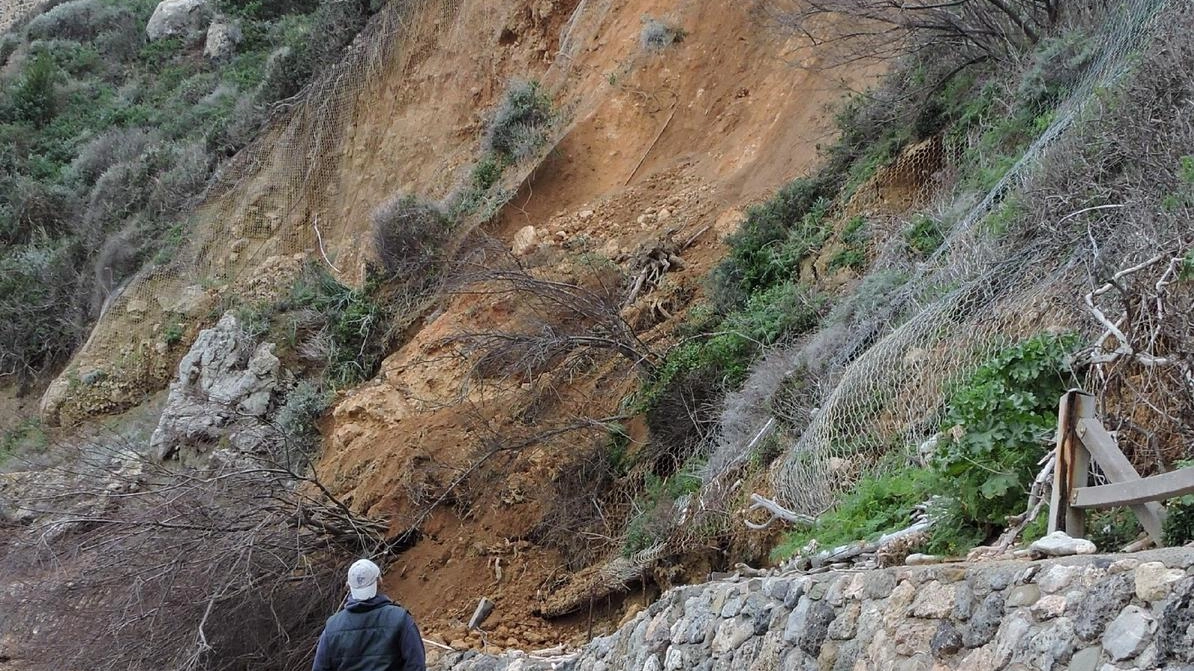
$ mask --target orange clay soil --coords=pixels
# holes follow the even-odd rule
[[[520,261],[538,276],[579,281],[598,254],[633,274],[635,251],[668,239],[694,242],[681,253],[686,264],[624,312],[657,352],[666,346],[671,328],[701,290],[700,279],[724,253],[724,237],[740,221],[743,210],[785,182],[810,170],[832,126],[826,107],[876,72],[875,68],[818,72],[801,44],[776,33],[744,3],[629,0],[595,7],[575,2],[500,3],[502,11],[477,0],[462,3],[452,29],[396,82],[383,77],[361,94],[378,98],[361,104],[342,176],[340,222],[358,222],[397,187],[444,194],[475,154],[485,107],[499,97],[508,76],[539,77],[571,120],[556,146],[486,231],[509,246],[521,228],[533,226],[535,238]],[[651,595],[637,594],[561,621],[535,617],[534,608],[569,569],[561,552],[540,542],[558,483],[604,438],[598,431],[571,431],[515,449],[528,438],[588,418],[618,415],[620,402],[637,384],[628,360],[598,353],[583,364],[559,361],[529,373],[469,377],[476,358],[444,339],[466,332],[525,328],[533,316],[520,297],[471,292],[449,298],[384,365],[377,378],[341,398],[325,428],[328,446],[319,472],[358,509],[389,518],[395,535],[418,523],[419,536],[387,569],[387,590],[416,614],[427,637],[456,645],[536,648],[602,633]],[[638,45],[643,15],[660,17],[684,29],[684,41],[652,53]],[[485,640],[463,628],[482,595],[496,602]],[[580,47],[553,60],[565,24]]]

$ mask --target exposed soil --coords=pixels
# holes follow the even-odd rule
[[[656,354],[666,349],[672,328],[702,291],[700,280],[724,252],[724,239],[749,207],[784,182],[809,171],[832,126],[827,106],[874,75],[878,68],[824,71],[801,42],[777,33],[746,3],[645,0],[466,0],[431,4],[409,21],[417,27],[414,43],[362,80],[353,105],[325,121],[344,127],[342,146],[327,149],[331,168],[311,188],[310,205],[286,213],[274,203],[303,166],[290,165],[283,142],[226,196],[197,215],[207,229],[193,277],[165,278],[153,286],[160,304],[218,268],[231,284],[199,292],[180,313],[204,315],[216,291],[240,292],[263,267],[321,257],[334,261],[344,281],[359,282],[368,248],[369,213],[397,192],[444,198],[477,158],[486,116],[513,77],[539,78],[566,119],[553,149],[485,232],[508,246],[531,225],[534,236],[518,260],[537,277],[584,283],[610,261],[631,277],[646,253],[660,245],[679,249],[682,260],[621,313]],[[415,613],[427,637],[452,644],[538,647],[604,632],[651,594],[652,586],[623,602],[594,603],[592,612],[550,621],[532,615],[538,603],[586,561],[597,562],[620,547],[618,521],[611,519],[606,536],[560,540],[574,530],[558,504],[562,486],[585,478],[584,466],[607,437],[586,420],[621,415],[620,402],[636,386],[636,370],[626,358],[600,352],[556,359],[533,371],[502,371],[476,378],[475,354],[449,340],[463,332],[524,330],[539,318],[520,296],[462,292],[445,300],[370,382],[344,395],[325,424],[326,452],[319,474],[358,509],[389,518],[395,535],[417,525],[418,539],[387,569],[387,590]],[[75,371],[105,366],[111,386],[86,402],[55,393],[65,421],[128,407],[147,389],[164,383],[181,353],[155,346],[158,307],[129,304],[106,317],[71,366]],[[644,16],[656,16],[683,29],[683,41],[653,52],[639,45]],[[466,633],[463,625],[482,595],[497,602],[486,637]],[[138,370],[112,369],[114,360],[142,361]],[[647,440],[641,426],[630,420],[636,442]],[[708,566],[689,566],[694,577]]]
[[[824,73],[792,66],[796,45],[771,34],[747,8],[714,3],[671,4],[638,0],[578,13],[573,34],[592,36],[573,59],[555,61],[541,77],[573,118],[557,145],[487,231],[508,244],[527,226],[533,226],[536,244],[520,261],[538,275],[579,282],[593,256],[608,258],[632,275],[637,252],[663,241],[689,242],[682,255],[685,264],[623,312],[656,351],[664,350],[672,324],[701,291],[700,279],[724,253],[723,237],[738,223],[746,206],[812,166],[830,125],[826,106],[842,94],[842,74],[857,82],[868,72]],[[361,509],[390,518],[396,534],[415,522],[466,471],[475,467],[421,523],[419,540],[396,559],[386,574],[388,589],[416,614],[428,638],[455,645],[535,648],[603,633],[649,597],[652,586],[624,601],[595,603],[592,611],[548,622],[531,612],[574,568],[558,547],[542,542],[561,476],[583,466],[588,447],[605,439],[599,432],[575,431],[485,458],[489,451],[584,418],[617,415],[619,401],[635,387],[635,372],[626,360],[597,354],[583,371],[544,370],[529,375],[469,378],[474,359],[443,341],[461,332],[519,330],[531,319],[518,297],[464,294],[454,297],[399,351],[388,359],[379,378],[343,398],[328,429],[330,447],[320,470]],[[500,94],[504,75],[537,65],[526,44],[504,31],[465,35],[478,9],[467,2],[452,34],[494,45],[464,49],[470,55],[451,59],[451,43],[425,57],[420,76],[378,87],[415,87],[394,99],[422,98],[434,104],[402,106],[404,123],[427,124],[431,133],[415,140],[392,131],[396,111],[383,102],[355,121],[354,181],[345,192],[345,221],[358,220],[394,186],[393,173],[378,174],[381,166],[405,173],[398,183],[444,191],[453,183],[425,166],[470,162],[483,119],[460,115],[459,106],[480,108]],[[665,16],[687,31],[683,41],[657,53],[643,52],[638,43],[642,15]],[[482,595],[497,602],[484,638],[463,628]],[[504,52],[509,60],[481,67],[477,54]],[[451,125],[442,119],[460,119],[455,137],[427,140]],[[594,542],[593,562],[619,544]],[[470,75],[484,80],[464,87]]]

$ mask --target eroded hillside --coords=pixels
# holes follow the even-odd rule
[[[369,214],[397,192],[442,200],[469,175],[489,113],[513,78],[540,80],[563,118],[544,159],[506,179],[516,195],[483,231],[516,251],[520,264],[535,276],[587,284],[601,263],[634,278],[654,249],[666,248],[682,259],[638,294],[622,313],[651,352],[664,350],[673,321],[701,291],[700,280],[722,253],[722,238],[736,227],[744,207],[811,166],[831,127],[826,106],[869,76],[865,67],[819,71],[817,56],[742,5],[732,3],[452,2],[409,3],[408,10],[375,20],[398,34],[391,42],[362,40],[355,48],[375,50],[344,75],[359,78],[348,87],[327,84],[327,98],[310,100],[230,168],[241,176],[215,192],[195,218],[194,240],[172,267],[143,274],[103,317],[84,348],[47,393],[42,406],[48,420],[72,424],[138,404],[146,390],[164,386],[182,349],[162,346],[162,329],[180,320],[192,336],[228,295],[265,298],[283,291],[305,259],[328,264],[347,283],[360,283],[370,251]],[[615,519],[606,539],[570,540],[567,490],[606,435],[592,420],[627,421],[619,402],[636,387],[634,364],[599,352],[584,361],[550,362],[540,370],[477,374],[475,354],[450,340],[465,333],[517,332],[539,322],[543,309],[516,293],[459,292],[416,323],[375,379],[339,398],[323,430],[327,446],[318,474],[359,511],[389,519],[393,536],[418,531],[386,575],[396,597],[418,614],[427,634],[449,642],[465,636],[461,625],[482,595],[496,601],[493,644],[531,645],[589,633],[591,619],[544,620],[533,616],[574,573],[621,550]],[[651,16],[679,29],[680,38],[657,49],[643,42],[644,27]],[[601,619],[619,616],[618,601],[601,601]],[[631,425],[634,446],[645,436]]]

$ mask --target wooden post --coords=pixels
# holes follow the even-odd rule
[[[1092,395],[1081,392],[1075,392],[1071,401],[1071,412],[1067,438],[1070,448],[1067,489],[1064,493],[1066,501],[1065,532],[1072,537],[1080,538],[1085,536],[1085,509],[1071,507],[1073,489],[1089,485],[1090,454],[1074,428],[1084,420],[1095,418],[1095,400]]]
[[[1048,532],[1066,530],[1066,523],[1069,500],[1068,494],[1071,488],[1070,467],[1074,442],[1072,414],[1075,396],[1082,392],[1075,390],[1069,390],[1059,399],[1058,425],[1055,446],[1055,464],[1048,519]]]

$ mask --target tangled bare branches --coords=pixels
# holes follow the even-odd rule
[[[449,337],[449,343],[464,345],[469,352],[481,352],[474,369],[482,375],[520,371],[530,377],[575,351],[587,349],[611,351],[623,357],[635,367],[646,372],[654,369],[658,359],[622,315],[622,282],[620,277],[610,279],[593,272],[590,284],[538,276],[517,263],[509,262],[485,267],[478,266],[460,276],[458,293],[508,296],[513,299],[524,317],[523,323],[507,329],[464,333]]]
[[[771,0],[765,4],[768,13],[781,25],[809,39],[815,44],[851,41],[854,51],[876,57],[889,57],[915,52],[945,48],[968,57],[1001,58],[1016,48],[1036,43],[1047,30],[1060,19],[1063,3],[1058,0],[956,0],[951,2],[880,0]]]
[[[184,470],[138,453],[129,442],[107,439],[77,447],[53,470],[28,473],[27,494],[21,502],[26,526],[16,536],[17,550],[5,557],[6,568],[37,596],[17,651],[30,668],[171,669],[295,669],[307,666],[321,620],[333,611],[342,595],[339,566],[350,555],[387,553],[386,524],[357,515],[309,473],[308,465],[289,466],[266,460],[240,458],[214,459],[207,469]]]

